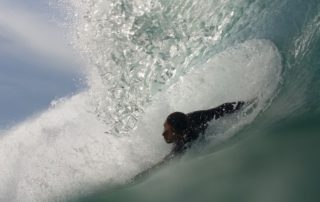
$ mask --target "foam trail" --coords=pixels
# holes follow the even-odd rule
[[[122,138],[104,134],[107,126],[100,123],[94,114],[88,112],[87,97],[87,93],[83,93],[59,104],[38,117],[32,120],[26,122],[5,134],[0,143],[0,160],[3,164],[0,169],[1,170],[0,201],[46,201],[53,197],[57,199],[65,199],[69,193],[74,193],[81,188],[85,192],[85,187],[96,186],[101,183],[110,182],[118,183],[123,182],[129,178],[132,174],[138,172],[143,167],[148,166],[156,161],[161,155],[155,155],[152,148],[155,150],[157,144],[140,144],[143,142],[139,136],[125,137]],[[138,161],[137,157],[144,160]]]

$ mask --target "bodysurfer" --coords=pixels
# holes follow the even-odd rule
[[[211,109],[192,112],[187,114],[180,112],[175,112],[170,114],[167,118],[164,123],[164,129],[163,136],[165,140],[168,144],[173,143],[174,147],[171,153],[168,157],[179,153],[183,153],[191,144],[194,140],[198,139],[199,136],[203,134],[208,126],[208,122],[214,119],[218,119],[222,117],[227,114],[231,114],[237,111],[242,108],[245,102],[241,101],[233,102],[225,103],[217,107]]]
[[[166,119],[164,123],[164,131],[162,135],[168,144],[174,143],[174,147],[171,153],[168,155],[160,162],[148,169],[140,173],[133,178],[131,182],[136,182],[140,179],[147,175],[152,171],[170,161],[174,156],[178,154],[182,154],[188,147],[190,147],[192,142],[196,140],[199,136],[204,134],[209,122],[214,119],[218,119],[222,117],[227,114],[231,114],[239,110],[243,107],[246,102],[240,101],[234,102],[225,103],[217,107],[211,109],[192,112],[187,114],[180,112],[175,112],[170,114]],[[250,104],[253,101],[249,101]]]

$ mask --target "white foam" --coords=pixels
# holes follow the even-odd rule
[[[282,68],[280,55],[275,46],[271,41],[265,40],[250,40],[230,48],[215,56],[201,67],[196,68],[185,76],[180,78],[180,80],[166,91],[157,95],[153,99],[153,106],[159,111],[154,113],[160,113],[167,114],[173,111],[189,112],[214,107],[222,103],[241,100],[245,101],[255,98],[259,98],[259,104],[258,109],[262,109],[268,100],[272,98],[278,86],[281,76],[281,72]]]
[[[89,92],[85,92],[60,102],[44,113],[19,125],[2,135],[0,142],[0,201],[35,201],[62,200],[72,194],[76,194],[87,191],[90,187],[108,184],[123,183],[139,172],[162,159],[170,150],[170,146],[165,144],[161,136],[162,124],[166,116],[174,110],[187,112],[212,107],[227,101],[244,100],[254,97],[259,97],[261,104],[273,96],[280,79],[281,67],[281,58],[275,47],[270,41],[262,40],[252,40],[228,49],[212,58],[207,64],[192,71],[167,90],[155,96],[151,105],[146,108],[144,115],[138,123],[138,127],[131,135],[120,137],[104,133],[110,126],[102,124],[92,112],[91,99]]]
[[[13,129],[4,135],[0,142],[0,161],[2,165],[0,169],[0,201],[44,201],[48,200],[52,197],[63,199],[70,193],[75,193],[81,190],[86,191],[85,187],[96,186],[102,183],[121,183],[128,179],[142,169],[149,166],[159,160],[163,156],[152,150],[157,150],[157,145],[151,140],[144,142],[141,136],[119,137],[103,133],[108,128],[97,120],[96,116],[88,111],[87,94],[83,93],[59,104],[33,120],[28,121]],[[158,148],[158,151],[166,151]]]

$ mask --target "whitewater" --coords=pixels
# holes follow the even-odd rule
[[[85,0],[81,1],[58,1],[61,7],[68,15],[70,43],[86,63],[87,89],[76,95],[53,101],[48,110],[0,133],[0,201],[164,201],[298,201],[308,192],[310,201],[318,197],[312,188],[319,184],[306,179],[319,179],[317,174],[309,169],[317,166],[312,155],[318,151],[316,146],[318,130],[319,98],[318,88],[319,34],[320,4],[316,1],[250,1],[246,0],[228,1],[168,1],[160,0],[138,1],[115,1]],[[228,101],[249,100],[257,97],[257,103],[236,114],[211,123],[205,135],[205,143],[197,143],[180,159],[162,168],[136,184],[131,182],[132,177],[161,161],[171,150],[171,146],[165,143],[161,134],[166,116],[173,111],[189,112],[214,107]],[[302,190],[302,194],[293,198],[296,189]],[[305,152],[296,152],[299,147]],[[309,171],[311,177],[303,175]]]

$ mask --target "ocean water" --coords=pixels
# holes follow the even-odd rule
[[[278,202],[319,201],[320,195],[318,189],[320,180],[318,159],[319,147],[320,116],[319,97],[320,20],[320,2],[316,0],[265,0],[232,0],[196,1],[182,0],[168,1],[164,0],[130,1],[75,0],[71,1],[55,1],[68,16],[70,42],[87,64],[87,77],[88,89],[74,96],[54,101],[48,110],[8,130],[1,132],[0,151],[0,201],[205,201],[251,201],[255,202],[271,201]],[[166,145],[161,136],[163,122],[169,113],[177,110],[187,112],[216,106],[224,102],[238,100],[250,100],[255,98],[256,102],[238,113],[210,123],[203,141],[197,142],[185,155],[170,162],[136,181],[131,181],[135,175],[153,166],[171,151],[171,145]]]

